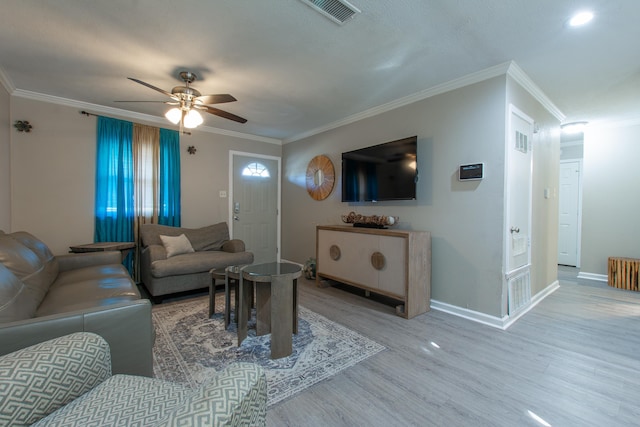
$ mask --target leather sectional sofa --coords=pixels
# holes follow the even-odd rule
[[[228,225],[224,222],[215,224],[197,229],[150,224],[142,225],[140,229],[141,241],[141,257],[140,264],[141,280],[152,297],[159,302],[163,296],[179,292],[194,290],[208,287],[211,280],[210,269],[223,269],[228,266],[250,264],[254,261],[253,253],[246,251],[244,241],[236,239],[230,239]],[[174,238],[182,235],[188,240],[187,247],[193,249],[173,255],[167,250],[166,237]]]
[[[150,301],[142,298],[135,284],[122,264],[120,252],[108,252],[73,254],[54,256],[44,243],[27,232],[4,233],[0,231],[0,356],[41,342],[75,332],[93,332],[103,337],[110,346],[114,373],[153,376],[152,352],[154,336]]]

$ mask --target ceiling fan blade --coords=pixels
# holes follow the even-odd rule
[[[215,115],[234,121],[241,123],[245,123],[248,121],[247,120],[243,118],[228,112],[213,107],[207,106],[199,106],[199,109],[203,109],[207,111],[209,113]]]
[[[117,100],[112,102],[125,103],[161,103],[173,105],[173,104],[177,104],[177,102],[169,101],[145,101],[127,100]]]
[[[237,99],[231,95],[227,94],[214,94],[212,95],[203,95],[196,98],[195,99],[196,102],[200,102],[203,104],[214,104],[232,102],[237,101]]]
[[[179,100],[180,99],[171,93],[159,88],[140,80],[133,78],[129,77],[127,78],[135,82],[143,85],[151,89],[155,90],[168,96],[175,100]]]

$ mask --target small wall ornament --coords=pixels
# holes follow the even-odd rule
[[[14,125],[15,128],[20,132],[24,132],[28,133],[32,130],[32,125],[28,122],[30,121],[25,121],[17,120]]]
[[[195,155],[195,154],[197,150],[195,147],[196,146],[188,146],[187,151],[190,155]]]

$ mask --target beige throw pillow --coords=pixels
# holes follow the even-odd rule
[[[164,246],[167,253],[167,258],[177,255],[187,253],[194,252],[194,249],[185,234],[182,234],[178,236],[169,236],[161,235],[159,236]]]

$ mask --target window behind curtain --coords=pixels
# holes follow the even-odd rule
[[[139,226],[145,223],[156,223],[175,226],[181,226],[179,132],[98,116],[97,137],[96,199],[95,209],[96,215],[94,241],[127,241],[138,242]],[[133,269],[130,260],[128,260],[129,271],[134,271],[134,278],[138,279],[138,268]]]
[[[157,209],[158,191],[159,145],[159,128],[136,124],[135,123],[134,128],[133,146],[135,170],[135,183],[134,190],[136,205],[135,212],[137,217],[145,218],[143,222],[157,223],[158,207]]]

